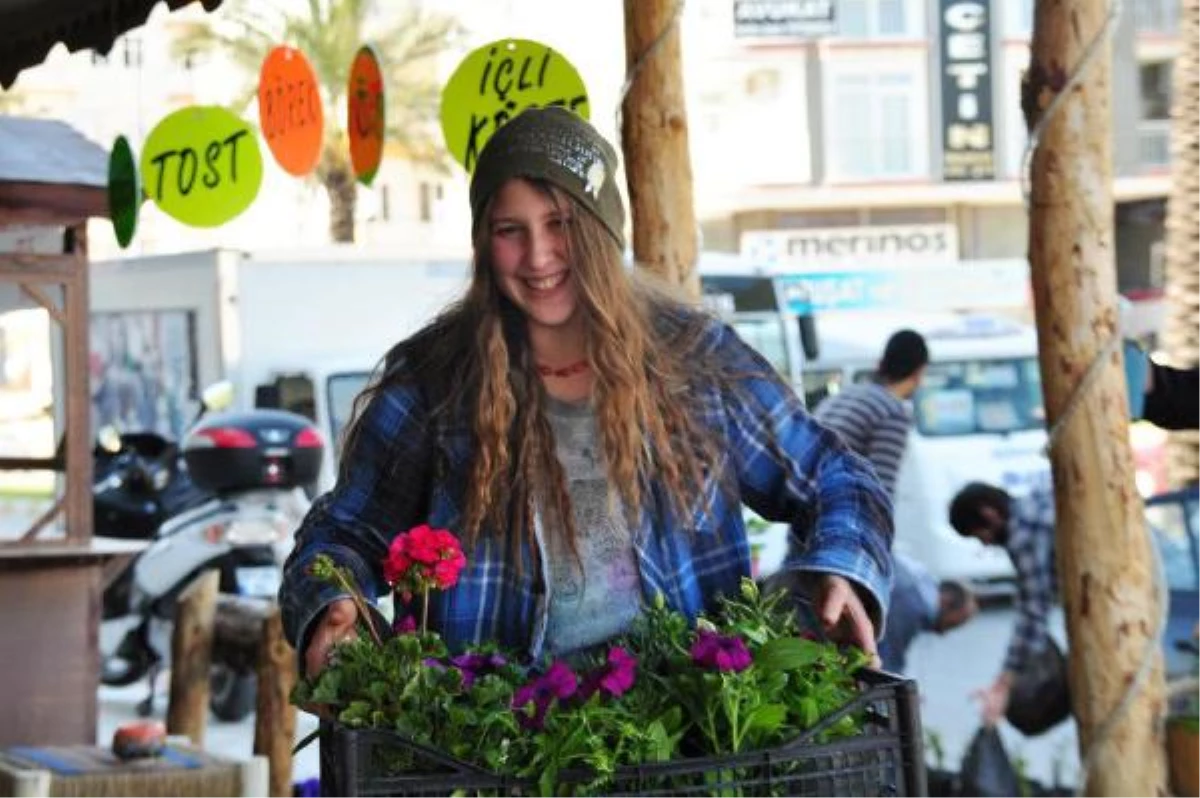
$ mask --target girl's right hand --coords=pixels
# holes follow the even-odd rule
[[[332,645],[357,638],[356,623],[359,615],[354,601],[348,598],[335,600],[327,607],[318,625],[311,635],[309,644],[305,653],[305,663],[306,677],[310,680],[315,678],[327,665]]]

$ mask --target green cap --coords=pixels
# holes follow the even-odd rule
[[[596,216],[613,236],[620,247],[624,248],[624,210],[615,179],[618,162],[615,150],[589,123],[577,114],[562,107],[554,106],[542,108],[530,107],[502,126],[488,140],[479,156],[470,186],[473,231],[483,222],[481,215],[488,200],[510,178],[529,178],[545,180],[566,192]]]

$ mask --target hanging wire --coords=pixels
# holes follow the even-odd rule
[[[1103,748],[1110,740],[1115,727],[1129,711],[1135,698],[1145,687],[1161,643],[1160,639],[1167,624],[1169,597],[1161,554],[1150,538],[1149,545],[1153,559],[1152,579],[1159,601],[1159,615],[1156,628],[1147,637],[1138,668],[1115,707],[1098,726],[1083,756],[1082,771],[1076,795],[1083,795]],[[1031,130],[1022,158],[1021,179],[1021,194],[1027,217],[1032,211],[1032,168],[1033,158],[1048,125],[1072,91],[1082,80],[1103,46],[1109,43],[1124,8],[1123,0],[1110,0],[1104,24],[1089,41],[1078,64],[1072,71],[1065,85],[1054,97]],[[1049,429],[1046,451],[1050,452],[1059,441],[1064,429],[1094,385],[1103,365],[1120,344],[1121,333],[1119,325],[1094,357],[1083,377],[1072,392],[1061,415]],[[1166,718],[1159,718],[1160,728]]]

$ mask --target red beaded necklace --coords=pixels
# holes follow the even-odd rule
[[[584,372],[588,370],[589,366],[588,361],[585,359],[576,362],[564,367],[556,368],[540,364],[537,364],[537,369],[539,374],[544,377],[557,377],[562,378],[571,377]]]

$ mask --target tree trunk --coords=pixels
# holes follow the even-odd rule
[[[316,175],[326,191],[330,202],[330,240],[336,243],[353,243],[355,239],[355,221],[357,198],[357,188],[355,176],[350,161],[344,151],[344,146],[327,145]]]
[[[1118,336],[1112,193],[1111,45],[1103,43],[1088,66],[1081,82],[1065,97],[1045,129],[1033,160],[1029,253],[1047,418],[1051,430],[1061,429],[1051,453],[1057,507],[1056,542],[1058,568],[1069,637],[1071,691],[1082,759],[1094,758],[1084,795],[1163,795],[1166,785],[1163,734],[1160,723],[1165,707],[1161,651],[1156,633],[1160,616],[1150,541],[1145,528],[1142,504],[1134,484],[1127,397],[1119,345],[1109,346]],[[1031,62],[1023,99],[1027,123],[1033,126],[1080,63],[1088,43],[1105,26],[1106,0],[1062,0],[1037,3]],[[1149,652],[1152,663],[1128,709],[1111,726],[1107,724]],[[1085,384],[1085,376],[1096,359],[1098,372]],[[1101,727],[1109,727],[1104,739],[1097,737]]]
[[[682,78],[679,18],[672,19],[679,4],[669,0],[625,0],[624,8],[627,75],[637,69],[622,108],[622,138],[632,219],[634,260],[639,265],[698,298],[700,292],[697,265],[697,229],[693,197],[693,183],[688,144],[686,108]]]
[[[1180,367],[1195,366],[1200,360],[1200,267],[1200,181],[1198,177],[1200,152],[1200,44],[1200,0],[1183,0],[1180,29],[1182,51],[1175,61],[1172,97],[1171,193],[1168,204],[1166,224],[1166,293],[1168,313],[1163,336],[1163,345],[1173,365]],[[1171,484],[1177,487],[1200,480],[1200,436],[1196,431],[1172,432],[1168,439],[1168,473]]]

